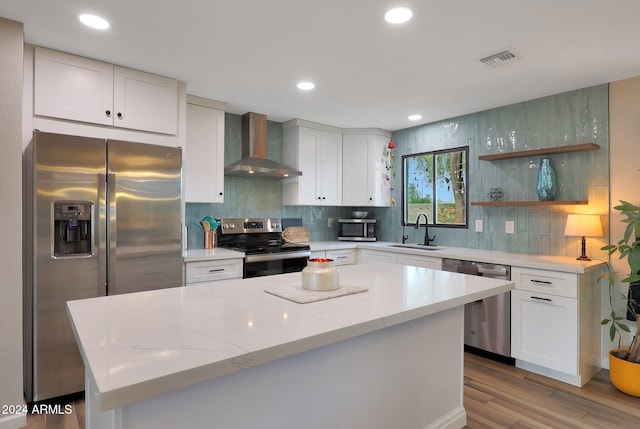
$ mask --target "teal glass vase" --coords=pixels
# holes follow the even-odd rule
[[[548,158],[541,159],[538,174],[537,189],[537,193],[539,201],[552,201],[556,198],[557,187],[555,173],[550,161]]]

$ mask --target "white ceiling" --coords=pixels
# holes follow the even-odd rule
[[[271,120],[282,122],[295,117],[341,127],[374,127],[395,130],[521,101],[640,75],[640,0],[210,0],[18,0],[3,0],[0,4],[0,16],[24,22],[25,42],[172,77],[187,82],[187,93],[226,102],[230,112],[240,114],[251,111],[267,114]],[[413,8],[415,17],[406,25],[389,25],[382,18],[387,7],[400,4]],[[520,56],[517,61],[492,69],[479,62],[479,58],[508,48]],[[104,33],[81,26],[76,15],[85,12],[99,14],[110,20],[112,27]],[[294,86],[302,78],[316,82],[315,91],[303,93]],[[422,113],[423,119],[417,123],[406,119],[409,114]]]

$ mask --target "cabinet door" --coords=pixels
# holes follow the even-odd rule
[[[387,147],[389,138],[377,135],[369,136],[367,153],[368,161],[368,197],[369,205],[375,206],[386,207],[390,206],[390,171],[386,169],[389,162],[387,151]]]
[[[573,375],[578,375],[578,348],[577,299],[556,296],[516,289],[511,292],[512,308],[512,356],[524,361]]]
[[[210,203],[224,203],[224,111],[191,104],[187,104],[186,146],[184,152],[184,176],[185,202]]]
[[[442,266],[442,260],[439,258],[407,254],[397,254],[397,263],[403,265],[415,266],[434,269],[441,270]]]
[[[387,138],[382,136],[370,134],[344,134],[343,139],[343,204],[351,206],[390,206],[389,184],[387,177]]]
[[[326,252],[324,251],[312,251],[309,257],[309,259],[322,258],[326,258]]]
[[[173,135],[177,134],[178,110],[178,89],[176,80],[160,76],[120,67],[114,67],[114,125],[118,127],[141,130]]]
[[[367,152],[368,141],[366,135],[355,135],[345,134],[343,137],[343,204],[347,206],[368,206],[370,203],[368,190],[369,186],[369,160]]]
[[[316,168],[316,189],[321,200],[321,205],[342,205],[342,135],[337,133],[322,131],[322,141],[318,155],[318,160]]]
[[[297,203],[304,205],[320,205],[321,199],[319,192],[316,188],[316,184],[318,180],[317,163],[317,159],[322,141],[322,131],[301,127],[299,127],[298,142],[297,141],[298,161],[297,168],[303,172],[302,176],[292,179],[298,182],[297,191]]]
[[[358,249],[358,263],[397,263],[397,257],[395,253],[383,251],[366,249]]]
[[[355,263],[356,259],[356,253],[355,249],[336,249],[332,250],[326,250],[326,257],[333,260],[336,266],[346,265],[350,265]]]
[[[35,51],[34,90],[34,114],[37,115],[104,125],[113,125],[113,65],[37,47]]]

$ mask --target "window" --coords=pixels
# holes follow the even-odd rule
[[[467,213],[468,209],[467,189],[468,185],[468,146],[459,148],[408,155],[402,156],[403,180],[403,225],[415,225],[418,214],[424,212],[427,216],[430,224],[437,226],[460,227],[468,227]]]

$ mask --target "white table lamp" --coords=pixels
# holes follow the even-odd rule
[[[566,236],[575,236],[582,237],[582,254],[576,260],[590,261],[591,259],[587,256],[585,251],[586,243],[586,236],[595,237],[601,237],[603,234],[600,216],[591,214],[568,214],[564,234]]]

